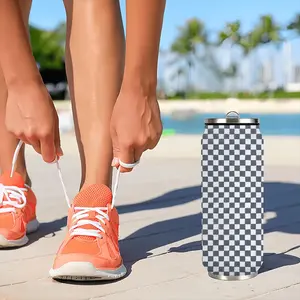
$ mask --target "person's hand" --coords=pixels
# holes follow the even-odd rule
[[[53,102],[44,84],[37,82],[29,83],[18,84],[8,87],[8,95],[5,121],[7,129],[19,139],[28,144],[32,145],[36,152],[41,154],[45,162],[51,163],[58,157],[63,155],[60,145],[60,140],[58,118]]]
[[[119,165],[119,160],[124,163],[131,164],[139,161],[144,151],[155,148],[162,134],[162,125],[159,107],[156,96],[155,94],[150,96],[141,95],[140,91],[129,91],[121,92],[114,107],[111,122],[111,135],[113,146],[114,158],[112,164],[115,167],[120,167],[120,172],[128,172],[132,171]]]

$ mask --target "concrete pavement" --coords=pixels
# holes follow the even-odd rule
[[[119,190],[117,203],[121,219],[120,246],[129,274],[125,279],[112,283],[85,284],[63,283],[52,281],[48,276],[54,255],[64,236],[65,232],[67,206],[64,199],[55,165],[45,165],[31,149],[27,151],[28,165],[38,199],[38,215],[41,226],[39,232],[31,235],[29,246],[14,250],[0,250],[0,299],[15,300],[117,300],[121,299],[140,300],[156,299],[171,300],[223,300],[227,299],[238,300],[246,299],[275,300],[286,298],[290,300],[300,300],[300,138],[278,137],[269,137],[265,139],[266,146],[265,191],[266,205],[265,264],[260,275],[251,280],[240,282],[221,282],[209,278],[201,263],[200,192],[200,136],[175,136],[163,138],[155,151],[148,152],[141,163],[132,174],[122,176]],[[79,161],[73,134],[64,134],[62,140],[65,156],[60,163],[70,197],[75,195],[79,181]]]

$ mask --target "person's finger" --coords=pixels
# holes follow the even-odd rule
[[[41,149],[41,153],[44,161],[48,163],[51,163],[55,161],[57,156],[56,155],[56,151],[54,139],[53,135],[50,135],[46,137],[41,139],[40,141]]]
[[[119,155],[119,160],[123,163],[128,164],[132,164],[136,162],[135,159],[135,155],[134,148],[128,147],[122,147],[120,152]],[[127,168],[123,166],[120,165],[120,172],[122,173],[131,172],[132,170],[132,168]]]
[[[113,157],[112,161],[111,166],[114,167],[118,168],[119,166],[119,161],[120,149],[118,144],[118,140],[116,132],[112,127],[110,131],[111,136],[113,151]]]
[[[61,143],[59,130],[58,129],[55,135],[55,147],[57,156],[59,157],[63,156],[63,151],[61,147]]]
[[[63,156],[63,151],[61,147],[61,142],[59,128],[59,119],[56,112],[55,117],[56,124],[54,130],[54,139],[56,151],[56,155],[59,157]]]
[[[162,130],[158,132],[157,133],[152,135],[147,145],[147,148],[145,150],[147,149],[152,150],[157,146],[160,140],[162,134]]]
[[[24,134],[17,134],[15,135],[17,139],[22,141],[26,144],[31,145],[31,144],[28,140]]]
[[[137,162],[140,161],[141,158],[144,152],[145,151],[149,148],[146,147],[144,148],[135,148],[134,153],[134,157],[135,161],[133,162]]]
[[[159,141],[159,139],[157,140],[153,140],[148,144],[147,149],[152,150],[156,147]]]
[[[30,138],[28,137],[27,139],[29,144],[32,146],[37,153],[41,154],[41,146],[39,140],[36,138],[30,137]]]
[[[113,157],[112,161],[111,166],[114,167],[118,168],[119,166],[119,161],[120,151],[119,147],[114,144],[113,145]]]

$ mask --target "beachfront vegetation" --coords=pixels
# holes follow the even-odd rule
[[[238,81],[241,77],[241,62],[242,58],[259,59],[257,54],[260,48],[269,46],[270,54],[276,52],[286,40],[300,37],[300,14],[298,14],[287,24],[280,24],[270,15],[261,16],[250,32],[243,32],[242,21],[234,20],[226,24],[218,31],[211,31],[199,18],[188,19],[184,25],[178,28],[178,35],[168,49],[162,50],[161,53],[168,53],[169,58],[165,66],[173,70],[170,79],[175,84],[172,93],[168,93],[159,77],[159,96],[169,99],[209,99],[233,97],[244,98],[270,98],[270,91],[268,86],[254,93],[242,91],[238,89]],[[46,31],[30,25],[31,42],[34,56],[41,69],[64,69],[64,52],[66,28],[65,24],[59,24],[54,30]],[[195,73],[199,64],[207,70],[219,84],[219,88],[212,92],[206,90],[193,82],[192,78]],[[277,87],[271,91],[273,98],[299,98],[299,93],[286,93],[282,87]],[[217,52],[221,48],[230,50],[227,66],[221,66]],[[219,92],[224,90],[225,82],[230,82],[229,93]],[[198,79],[201,81],[201,71]]]
[[[34,26],[29,27],[30,32],[31,42],[33,54],[41,70],[46,69],[64,69],[64,55],[65,37],[66,27],[65,23],[61,23],[53,30],[49,31],[43,30]]]
[[[239,92],[235,93],[234,97],[241,100],[266,100],[271,98],[277,100],[292,99],[296,100],[300,100],[300,92],[276,91],[272,93],[271,97],[269,92],[256,93],[244,92]],[[203,92],[195,92],[187,93],[183,95],[179,93],[175,95],[165,95],[165,97],[159,97],[163,99],[174,100],[182,100],[186,99],[193,100],[215,100],[228,99],[232,97],[232,93],[212,92]]]
[[[241,99],[294,98],[299,98],[300,92],[289,93],[284,90],[284,86],[275,86],[271,75],[262,73],[274,73],[275,60],[277,51],[281,50],[285,42],[295,38],[300,38],[300,14],[298,14],[287,24],[280,24],[270,15],[262,15],[249,33],[242,30],[242,22],[238,20],[225,24],[224,28],[218,32],[211,32],[200,19],[195,18],[187,21],[183,26],[178,29],[178,34],[170,49],[173,54],[172,63],[171,65],[175,65],[173,75],[176,79],[177,87],[172,93],[163,93],[163,83],[160,84],[161,97],[169,99],[216,99],[232,97],[236,97]],[[206,75],[208,69],[213,76],[218,80],[220,88],[216,90],[219,92],[212,92],[199,88],[201,85],[201,71],[197,73],[197,84],[192,80],[191,71],[195,69],[197,64],[206,67]],[[252,75],[252,87],[259,87],[254,89],[241,89],[237,82],[243,78],[242,65],[243,59],[247,59],[250,64],[247,75],[256,73],[256,78]],[[220,52],[216,52],[221,47],[229,53],[229,57],[225,58],[228,62],[226,67],[220,65]],[[261,49],[267,49],[270,57],[262,59],[259,54]],[[224,90],[225,82],[229,83],[229,93],[219,93]],[[267,61],[269,63],[268,70],[262,65]]]

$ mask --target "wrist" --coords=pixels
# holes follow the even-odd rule
[[[156,71],[154,74],[149,72],[143,72],[139,70],[134,71],[134,70],[130,71],[126,70],[125,71],[123,78],[122,86],[121,90],[124,91],[128,91],[140,94],[140,95],[149,97],[156,96],[156,92],[157,82]]]
[[[43,85],[43,81],[39,73],[35,74],[33,74],[30,76],[25,77],[16,75],[17,76],[10,76],[10,77],[6,79],[6,83],[7,87],[8,90],[13,89],[19,89],[35,87],[39,87]]]
[[[46,95],[47,91],[47,90],[43,82],[37,78],[32,78],[32,79],[12,81],[7,87],[8,95],[8,97],[12,97],[12,99],[14,99],[19,102],[25,103],[32,100],[31,97],[35,98],[38,97],[41,101],[45,98],[44,97],[40,95]],[[32,95],[30,96],[28,98],[28,95]]]

